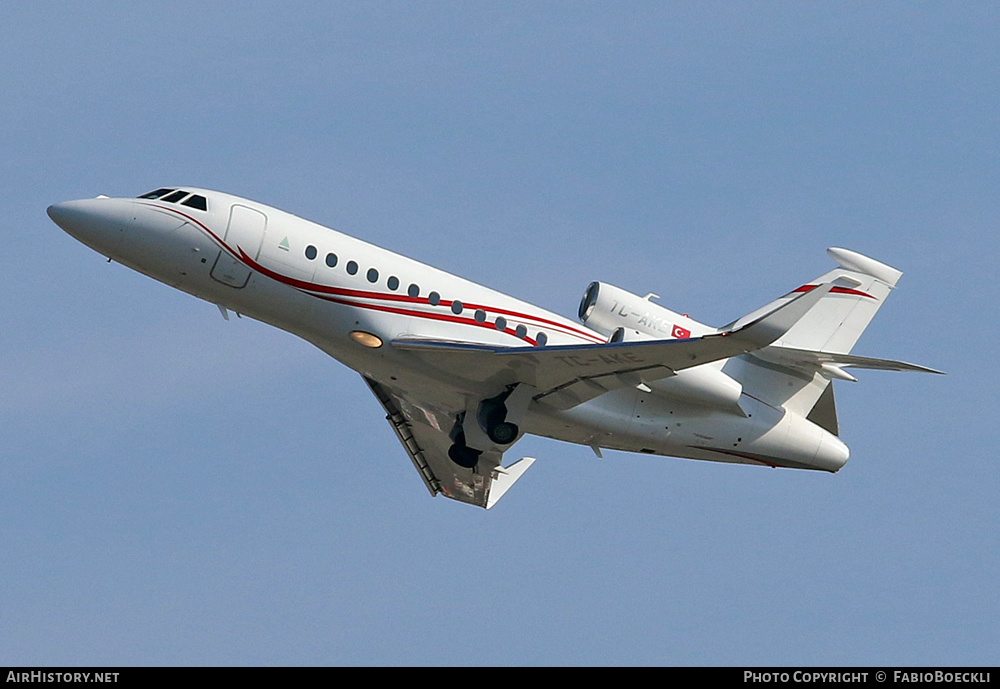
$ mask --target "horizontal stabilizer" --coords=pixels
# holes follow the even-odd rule
[[[835,371],[839,367],[876,370],[921,372],[939,374],[944,374],[944,372],[918,365],[900,361],[802,349],[773,345],[765,349],[753,353],[753,355],[771,363],[788,366],[799,369],[805,368],[818,369],[825,372]],[[834,373],[833,377],[839,377]]]

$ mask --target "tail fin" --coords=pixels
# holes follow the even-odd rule
[[[829,248],[826,253],[838,264],[837,268],[731,324],[728,328],[736,328],[785,303],[800,293],[809,291],[822,284],[832,282],[835,286],[774,344],[776,351],[782,347],[804,350],[819,362],[821,352],[831,355],[845,355],[850,352],[902,275],[901,271],[858,253],[842,248]],[[826,422],[819,424],[836,433],[837,426],[832,391],[825,395],[832,378],[852,378],[835,364],[820,362],[815,365],[791,366],[777,357],[768,356],[766,348],[757,356],[750,355],[732,359],[724,366],[727,373],[742,383],[745,392],[769,403],[805,417],[818,414]]]
[[[819,284],[834,282],[834,288],[780,339],[777,344],[789,347],[842,354],[849,353],[901,276],[902,272],[855,252],[840,248],[829,248],[826,253],[838,263],[837,268],[737,321],[733,326],[738,326],[788,301],[799,293],[809,291]]]

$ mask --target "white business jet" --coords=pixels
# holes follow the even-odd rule
[[[901,276],[901,271],[847,249],[829,248],[836,269],[720,329],[706,325],[653,303],[654,294],[640,297],[606,283],[591,282],[579,307],[580,324],[503,294],[275,208],[224,193],[189,187],[170,187],[132,198],[97,198],[60,203],[47,208],[52,220],[73,237],[114,261],[216,305],[224,316],[243,314],[296,334],[360,374],[386,411],[389,422],[430,492],[490,509],[535,460],[529,457],[503,467],[502,456],[525,432],[588,446],[600,457],[605,449],[752,465],[836,471],[846,463],[850,451],[839,438],[832,379],[856,380],[846,368],[937,372],[914,364],[850,355],[851,349]]]

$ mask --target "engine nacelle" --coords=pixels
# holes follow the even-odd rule
[[[579,307],[579,318],[588,326],[609,336],[612,342],[649,340],[680,339],[718,333],[717,329],[698,322],[607,283],[593,282],[588,287]],[[721,363],[703,365],[679,371],[673,376],[647,383],[655,393],[688,402],[742,414],[739,404],[743,386],[722,371]]]
[[[579,308],[579,319],[589,327],[610,337],[619,328],[645,334],[655,339],[683,339],[718,332],[718,330],[651,302],[649,298],[643,298],[607,283],[592,282],[585,292]]]

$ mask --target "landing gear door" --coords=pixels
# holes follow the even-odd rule
[[[225,244],[235,252],[243,251],[253,259],[257,260],[266,228],[267,218],[263,213],[241,205],[233,205],[225,237]],[[224,284],[238,288],[244,287],[248,282],[251,272],[247,266],[225,251],[220,251],[211,272],[211,277]]]

